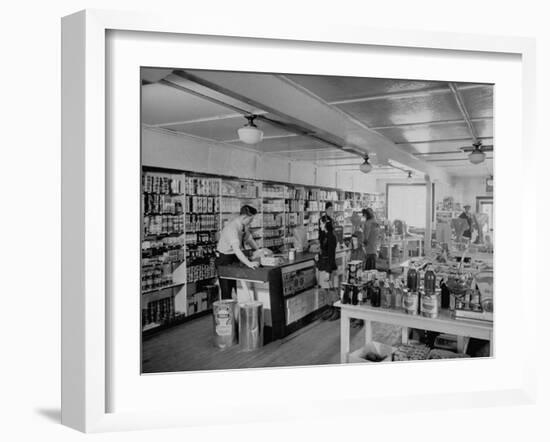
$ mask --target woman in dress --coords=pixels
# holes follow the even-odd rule
[[[317,267],[319,271],[319,284],[321,289],[329,291],[329,303],[331,304],[337,300],[337,292],[333,285],[333,273],[337,270],[336,259],[336,255],[337,239],[333,230],[333,223],[329,216],[325,215],[320,220],[319,226],[321,230],[319,235],[321,239],[320,244],[320,252],[317,258]],[[339,309],[332,307],[323,315],[323,319],[337,320],[340,316]]]

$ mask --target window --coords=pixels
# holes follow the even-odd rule
[[[402,220],[409,226],[419,228],[425,228],[426,222],[426,186],[423,184],[411,184],[407,185],[393,184],[387,184],[387,191],[388,219],[392,221],[395,220]]]

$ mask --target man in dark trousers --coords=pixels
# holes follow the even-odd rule
[[[225,265],[241,262],[250,268],[257,268],[260,264],[254,261],[250,261],[243,252],[246,243],[255,251],[258,247],[248,229],[248,227],[257,213],[257,211],[253,206],[245,205],[241,208],[239,216],[228,222],[222,230],[220,236],[217,246],[217,257],[215,262],[216,266]],[[232,290],[236,288],[236,281],[234,280],[219,278],[222,299],[232,299]]]

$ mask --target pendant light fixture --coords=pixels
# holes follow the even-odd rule
[[[360,165],[359,169],[361,172],[366,174],[372,171],[373,167],[369,162],[369,157],[367,154],[365,157],[365,161]]]
[[[473,144],[474,149],[473,150],[468,156],[469,160],[471,163],[476,165],[484,162],[486,158],[486,154],[482,151],[481,146],[481,142],[477,142]]]
[[[256,115],[246,115],[245,118],[249,121],[245,126],[238,129],[238,135],[241,142],[248,144],[256,144],[262,141],[263,136],[263,132],[254,124],[254,120],[256,117]]]

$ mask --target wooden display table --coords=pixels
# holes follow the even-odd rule
[[[460,320],[451,318],[449,310],[442,310],[438,318],[433,319],[417,315],[408,315],[404,311],[372,307],[366,304],[359,305],[343,304],[339,301],[334,306],[341,308],[341,363],[347,363],[350,350],[350,320],[354,318],[363,320],[365,324],[365,339],[366,343],[372,342],[372,321],[386,323],[402,327],[402,342],[407,343],[409,328],[413,328],[451,334],[463,338],[477,338],[489,341],[489,353],[492,357],[493,324],[489,322],[483,322],[472,320]]]

